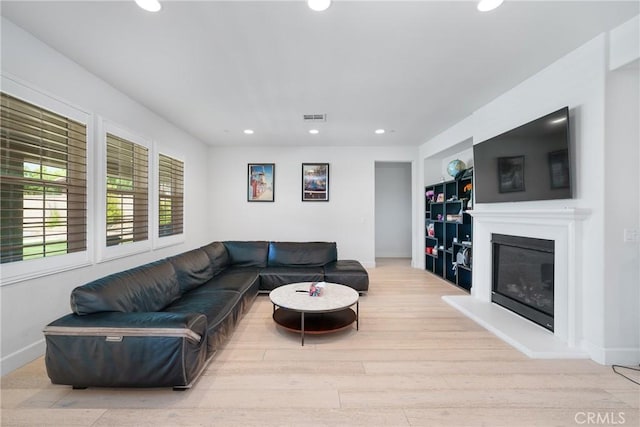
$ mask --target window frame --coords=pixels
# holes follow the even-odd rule
[[[153,142],[108,120],[99,117],[97,122],[100,156],[99,166],[96,170],[99,177],[96,193],[99,199],[97,213],[98,225],[96,229],[97,257],[97,262],[103,262],[138,254],[149,252],[152,248],[152,238],[151,234],[154,229],[153,210],[151,200],[153,196],[153,186],[152,177],[154,173],[152,168]],[[147,208],[148,228],[147,239],[121,245],[107,246],[107,237],[106,232],[107,222],[107,133],[145,147],[147,150],[148,181],[148,201]]]
[[[80,123],[86,127],[86,209],[85,214],[87,219],[86,230],[86,249],[83,251],[52,256],[18,261],[2,264],[2,278],[0,286],[4,286],[31,279],[87,266],[92,264],[93,256],[93,225],[91,220],[92,216],[93,197],[92,192],[94,178],[90,172],[93,158],[93,149],[94,131],[93,118],[91,113],[56,96],[35,88],[19,79],[2,74],[0,78],[2,90],[6,94]]]
[[[170,150],[158,149],[154,154],[154,188],[153,205],[154,219],[155,223],[152,231],[153,239],[153,248],[157,249],[184,243],[186,239],[187,219],[187,205],[186,201],[187,197],[187,163],[184,156]],[[170,157],[183,163],[183,190],[182,194],[183,200],[183,213],[182,233],[168,236],[159,236],[159,219],[160,209],[159,205],[160,191],[160,156],[162,155]]]

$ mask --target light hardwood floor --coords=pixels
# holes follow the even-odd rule
[[[443,302],[440,296],[463,293],[426,272],[410,268],[408,260],[380,259],[376,269],[370,269],[370,291],[360,302],[360,328],[323,336],[308,336],[304,347],[300,346],[299,336],[276,328],[271,318],[272,307],[266,294],[259,296],[223,350],[219,352],[194,388],[183,393],[167,389],[101,389],[73,390],[69,387],[52,385],[47,378],[42,358],[2,378],[2,426],[196,426],[200,425],[241,426],[365,425],[372,426],[523,426],[639,425],[640,387],[612,372],[611,368],[586,360],[531,360]]]

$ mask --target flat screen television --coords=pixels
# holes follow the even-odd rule
[[[573,197],[569,131],[569,108],[565,107],[561,109],[477,144],[473,145],[474,179],[475,203],[512,202],[537,200],[568,199]]]

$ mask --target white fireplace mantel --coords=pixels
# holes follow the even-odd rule
[[[465,211],[476,219],[485,221],[498,222],[504,221],[530,223],[534,220],[536,224],[541,221],[574,221],[586,219],[591,214],[591,210],[580,208],[571,208],[570,207],[557,209],[530,209],[518,210],[510,209],[506,210],[484,209],[478,209]]]
[[[581,291],[579,286],[581,271],[581,223],[592,214],[588,209],[576,208],[528,209],[513,209],[509,207],[498,209],[482,206],[468,212],[474,218],[473,259],[473,287],[469,296],[448,296],[443,299],[477,322],[531,357],[544,358],[555,358],[562,357],[575,358],[588,357],[587,353],[579,348],[582,323]],[[549,331],[491,302],[492,282],[492,234],[500,234],[554,240],[554,332]]]

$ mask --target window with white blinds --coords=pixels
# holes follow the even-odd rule
[[[0,263],[7,263],[62,254],[85,251],[87,238],[87,211],[86,158],[87,132],[86,125],[6,94],[1,93],[0,178],[1,195],[0,200]]]
[[[168,156],[159,154],[159,237],[177,235],[183,233],[184,208],[184,163]]]
[[[111,246],[147,240],[149,227],[148,208],[149,199],[148,194],[149,181],[148,176],[149,171],[148,162],[148,148],[107,132],[106,137],[107,166],[106,189],[106,245]]]

